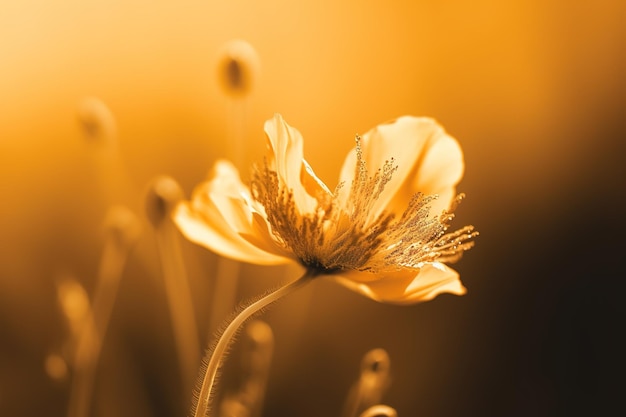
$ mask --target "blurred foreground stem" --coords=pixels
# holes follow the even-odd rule
[[[136,216],[128,208],[121,206],[113,206],[108,212],[106,222],[107,233],[91,309],[88,314],[87,320],[80,333],[74,358],[73,369],[74,375],[72,380],[68,410],[68,417],[85,417],[91,415],[91,410],[96,370],[101,352],[104,338],[108,329],[120,282],[130,251],[140,234],[140,227]]]
[[[193,417],[207,417],[209,413],[210,400],[213,393],[213,387],[217,373],[222,361],[224,355],[233,338],[242,324],[253,315],[276,301],[289,294],[308,283],[316,274],[312,271],[307,271],[302,277],[283,286],[259,299],[246,307],[229,322],[220,336],[215,347],[210,353],[207,366],[203,376],[201,385],[198,394],[197,401],[192,410]]]

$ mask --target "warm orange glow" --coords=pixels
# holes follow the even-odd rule
[[[229,1],[25,0],[0,3],[0,416],[68,415],[73,391],[84,392],[82,405],[94,416],[187,416],[201,351],[239,303],[298,276],[295,266],[257,266],[226,260],[187,241],[175,228],[152,223],[146,204],[168,200],[153,189],[155,179],[172,178],[182,198],[190,200],[193,188],[207,179],[216,160],[230,159],[246,183],[250,166],[264,156],[263,122],[279,112],[305,137],[304,154],[320,180],[332,190],[355,135],[404,114],[433,117],[462,145],[466,169],[457,191],[467,194],[453,225],[474,224],[481,233],[480,243],[457,266],[467,292],[462,298],[443,294],[432,302],[403,308],[376,303],[331,282],[322,282],[284,300],[262,315],[274,336],[265,392],[254,391],[266,416],[340,416],[365,351],[385,349],[393,366],[381,403],[360,415],[414,416],[569,415],[581,410],[590,415],[610,414],[620,397],[612,383],[620,344],[614,339],[622,307],[619,275],[626,199],[624,104],[626,100],[626,3],[616,0],[583,1],[403,0],[389,2],[252,0]],[[241,334],[223,368],[219,398],[238,410],[245,392],[246,333]],[[93,365],[94,385],[73,388],[82,337],[84,360]]]

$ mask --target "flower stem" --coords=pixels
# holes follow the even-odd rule
[[[209,359],[198,394],[197,403],[194,407],[196,411],[192,413],[194,417],[207,417],[209,412],[209,407],[216,376],[224,355],[233,337],[244,322],[253,315],[269,305],[308,283],[316,275],[311,271],[307,271],[303,276],[296,280],[291,282],[264,296],[260,299],[247,306],[228,323],[224,331],[219,338]]]

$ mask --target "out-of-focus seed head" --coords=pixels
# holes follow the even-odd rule
[[[150,183],[147,193],[145,203],[146,214],[150,222],[156,227],[169,217],[171,212],[179,201],[183,198],[184,194],[179,184],[172,178],[168,176],[158,176]]]
[[[103,101],[94,97],[87,97],[80,102],[77,111],[78,122],[84,133],[85,138],[90,141],[99,142],[105,144],[115,140],[116,134],[116,122],[112,112]]]
[[[258,55],[255,50],[248,42],[236,39],[226,43],[220,51],[217,70],[219,85],[226,94],[232,97],[238,98],[242,98],[250,94],[255,84],[259,74],[260,67],[260,63]]]
[[[141,226],[138,218],[131,210],[124,206],[112,206],[108,212],[105,221],[105,228],[115,243],[121,248],[127,248],[134,244],[139,238],[141,234]]]

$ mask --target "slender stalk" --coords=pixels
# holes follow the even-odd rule
[[[210,323],[208,329],[212,335],[217,330],[223,321],[236,306],[236,297],[238,288],[240,268],[240,262],[220,256],[217,260],[217,264],[213,286],[213,293],[209,318]]]
[[[224,331],[221,335],[209,359],[198,395],[198,400],[193,417],[204,417],[208,416],[210,401],[216,376],[224,355],[233,337],[239,328],[247,319],[267,306],[298,289],[308,283],[316,275],[311,271],[307,271],[302,277],[283,286],[254,302],[245,308],[229,322]]]
[[[210,324],[209,328],[211,332],[215,331],[227,315],[236,306],[236,298],[240,276],[240,262],[224,257],[219,257],[217,261],[217,268],[213,288],[214,294],[210,314]],[[246,113],[247,101],[245,97],[232,97],[230,109],[230,119],[229,128],[231,140],[229,141],[228,156],[234,164],[240,171],[243,167],[243,161],[245,140],[246,122]],[[238,88],[227,83],[226,88]]]
[[[84,417],[90,415],[96,373],[103,342],[109,326],[119,286],[127,260],[133,245],[139,237],[139,224],[137,219],[131,211],[122,206],[110,208],[107,218],[107,235],[102,256],[91,309],[87,314],[86,321],[78,336],[76,351],[74,355],[74,375],[70,391],[70,396],[68,408],[68,417]]]
[[[171,217],[173,211],[178,202],[182,199],[183,191],[175,180],[167,176],[158,176],[153,181],[147,193],[145,203],[146,213],[154,228],[158,252],[173,331],[184,392],[191,392],[201,356],[199,338],[189,280],[185,268],[177,233]]]
[[[78,121],[91,157],[103,202],[107,204],[111,203],[135,201],[133,199],[135,194],[127,167],[123,161],[119,146],[119,136],[117,130],[117,125],[114,114],[103,101],[95,97],[87,97],[80,102],[77,111]]]
[[[201,345],[199,340],[191,291],[184,266],[181,251],[177,237],[174,233],[173,225],[165,222],[156,230],[157,245],[163,270],[163,278],[175,341],[183,386],[186,392],[192,393],[194,381],[201,356]]]
[[[390,359],[388,353],[383,349],[379,348],[371,350],[364,355],[361,362],[361,372],[359,378],[353,386],[345,403],[342,417],[355,417],[362,411],[374,405],[379,403],[383,395],[389,384]]]
[[[271,327],[266,323],[260,320],[255,320],[248,324],[245,331],[247,344],[247,349],[244,350],[244,356],[243,369],[246,379],[243,384],[240,395],[243,399],[248,398],[248,411],[251,417],[261,417],[265,393],[270,370],[271,361],[274,349],[274,336]]]
[[[261,417],[264,399],[274,347],[274,338],[272,329],[266,322],[256,319],[246,324],[243,334],[241,357],[241,368],[242,378],[239,388],[233,393],[226,394],[220,401],[219,412],[220,417]]]

